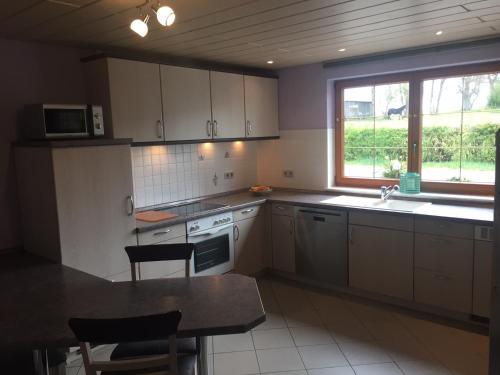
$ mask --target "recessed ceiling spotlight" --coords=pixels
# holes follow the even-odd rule
[[[439,36],[443,34],[443,32],[444,31],[440,30],[436,32],[435,35]]]
[[[274,61],[273,60],[269,60],[268,59],[267,64],[274,64]]]
[[[341,48],[337,50],[340,52],[345,52],[346,50],[346,48]]]

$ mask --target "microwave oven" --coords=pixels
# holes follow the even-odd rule
[[[94,105],[71,105],[49,104],[35,104],[25,106],[24,111],[22,132],[24,137],[30,139],[79,138],[104,136],[103,111],[102,106]]]

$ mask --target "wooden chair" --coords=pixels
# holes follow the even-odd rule
[[[162,261],[185,260],[185,277],[190,277],[190,260],[195,249],[195,245],[190,243],[181,243],[179,244],[159,244],[153,245],[131,246],[125,247],[131,266],[131,275],[133,281],[137,281],[137,273],[136,266],[138,263],[149,262]]]
[[[176,335],[179,323],[182,315],[180,311],[174,311],[163,314],[117,319],[91,319],[73,318],[69,320],[69,324],[80,344],[86,375],[97,375],[97,371],[101,371],[101,375],[115,375],[122,374],[133,375],[137,374],[174,375],[193,375],[196,355],[178,354]],[[93,360],[90,348],[90,343],[97,344],[111,344],[123,342],[140,342],[150,340],[166,340],[169,354],[134,356],[117,360],[101,361]]]
[[[195,244],[184,243],[179,244],[167,244],[134,246],[129,246],[125,248],[131,264],[132,281],[137,281],[137,272],[136,267],[137,263],[162,261],[185,260],[185,276],[190,278],[190,259],[195,248]],[[165,340],[150,340],[139,342],[122,342],[114,349],[111,355],[111,359],[115,360],[132,356],[155,355],[168,354],[169,347]],[[197,342],[196,338],[182,338],[177,340],[177,351],[180,353],[193,354],[197,354],[199,346]]]

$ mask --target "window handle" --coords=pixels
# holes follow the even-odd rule
[[[413,144],[413,151],[415,155],[417,151],[417,144],[415,141]]]

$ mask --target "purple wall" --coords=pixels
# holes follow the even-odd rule
[[[350,64],[345,66],[323,69],[322,64],[313,64],[279,70],[279,105],[280,129],[285,130],[308,129],[323,129],[331,126],[334,115],[333,81],[341,79],[426,69],[456,65],[476,63],[490,61],[500,61],[500,43],[494,45],[463,48],[464,49],[434,53],[427,53],[408,57],[392,58],[369,63]]]
[[[82,72],[80,62],[80,51],[76,49],[65,48],[0,39],[0,114],[1,118],[0,155],[0,249],[9,248],[22,245],[21,229],[18,204],[16,194],[15,173],[11,143],[17,139],[17,122],[18,112],[26,104],[39,102],[58,103],[84,103],[85,92]]]

